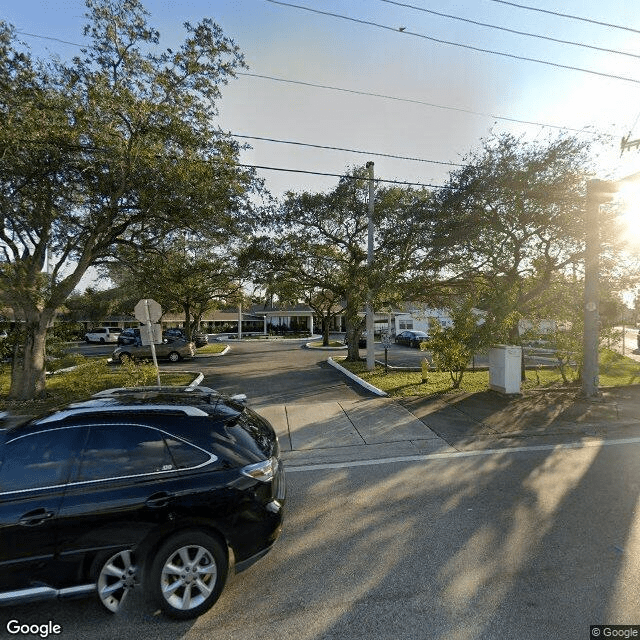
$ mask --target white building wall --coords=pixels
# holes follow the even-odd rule
[[[396,334],[406,330],[414,330],[428,333],[432,322],[438,322],[444,328],[453,326],[453,322],[447,310],[441,309],[422,308],[420,309],[413,309],[403,314],[396,314],[394,320]]]

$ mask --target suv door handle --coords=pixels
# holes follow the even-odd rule
[[[28,526],[35,526],[43,523],[54,516],[54,512],[48,510],[44,508],[40,508],[26,513],[20,517],[19,522],[21,525]]]
[[[145,503],[148,507],[153,508],[162,508],[168,506],[173,496],[174,495],[167,492],[159,492],[154,494],[153,494],[147,499]]]

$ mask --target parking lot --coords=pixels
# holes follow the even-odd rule
[[[300,640],[416,638],[465,640],[563,638],[579,640],[588,637],[590,623],[640,624],[640,549],[638,545],[640,480],[636,444],[569,448],[557,446],[462,452],[442,452],[417,459],[383,457],[381,453],[395,451],[392,429],[373,458],[344,461],[322,468],[303,456],[290,463],[284,532],[269,555],[242,574],[232,577],[215,608],[193,622],[177,622],[166,619],[138,592],[134,591],[128,604],[118,615],[109,615],[95,599],[56,601],[0,609],[0,634],[9,638],[8,623],[43,626],[49,637],[117,639],[134,635],[140,640],[192,640],[219,637],[229,640],[247,640],[258,636]],[[244,392],[257,410],[271,406],[302,407],[310,414],[328,403],[341,402],[366,407],[370,397],[326,364],[327,353],[304,349],[301,343],[267,342],[235,342],[226,357],[199,357],[192,361],[205,374],[205,384],[225,391]],[[420,358],[418,351],[400,347],[391,350],[397,358]],[[328,445],[307,440],[302,444],[309,454]]]

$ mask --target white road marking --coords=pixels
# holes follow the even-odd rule
[[[640,444],[640,437],[606,440],[593,440],[560,444],[536,445],[524,447],[508,447],[497,449],[475,450],[446,453],[439,453],[394,457],[379,459],[331,463],[323,463],[303,465],[288,466],[285,460],[285,468],[287,473],[304,472],[326,470],[333,470],[366,466],[377,466],[387,464],[417,462],[442,459],[463,458],[479,456],[487,456],[499,454],[524,453],[530,452],[579,449],[590,447],[615,446]]]

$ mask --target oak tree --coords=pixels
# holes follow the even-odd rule
[[[238,166],[238,145],[216,127],[216,106],[222,87],[245,62],[237,46],[208,18],[195,25],[185,23],[185,39],[177,50],[159,48],[160,33],[148,24],[148,14],[138,0],[87,0],[87,45],[73,61],[49,63],[35,61],[16,40],[14,28],[0,22],[0,278],[0,305],[12,308],[24,329],[24,339],[14,352],[10,398],[22,401],[45,393],[45,355],[47,328],[90,266],[110,261],[119,244],[144,250],[177,229],[220,231],[239,225],[249,206],[248,195],[257,184],[253,173]]]

